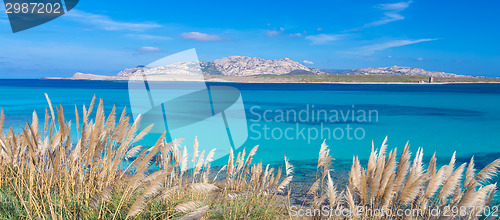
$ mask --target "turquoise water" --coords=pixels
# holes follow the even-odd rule
[[[261,160],[266,163],[271,163],[281,160],[284,155],[295,161],[316,159],[321,144],[325,139],[335,159],[351,159],[353,155],[358,155],[362,158],[368,158],[372,140],[377,148],[387,135],[389,147],[398,147],[400,153],[406,141],[410,141],[413,153],[421,146],[427,156],[437,153],[438,157],[448,158],[456,150],[458,156],[467,156],[475,154],[500,152],[500,85],[496,84],[407,85],[352,85],[330,84],[259,84],[211,83],[208,85],[222,85],[235,87],[240,90],[247,119],[248,137],[240,149],[261,145],[254,161]],[[16,131],[20,131],[20,125],[31,119],[32,110],[36,110],[42,118],[46,104],[44,93],[48,94],[54,104],[63,104],[67,120],[74,120],[74,106],[88,105],[93,95],[104,100],[107,113],[114,103],[119,110],[126,106],[130,114],[130,103],[127,83],[121,82],[68,81],[58,80],[0,80],[0,106],[4,108],[7,118],[5,126],[13,126]],[[189,86],[187,82],[178,83],[171,88],[179,90]],[[298,114],[302,111],[302,116],[293,117],[294,113]],[[151,136],[146,142],[151,142],[155,138]],[[223,163],[224,158],[214,163]]]

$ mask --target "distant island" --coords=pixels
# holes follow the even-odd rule
[[[67,78],[55,77],[47,77],[43,79],[93,80],[128,80],[132,77],[147,76],[148,80],[169,81],[201,81],[224,82],[269,83],[369,83],[437,83],[496,82],[500,82],[500,79],[494,78],[478,77],[441,72],[433,72],[418,68],[402,67],[397,66],[376,68],[366,68],[350,70],[320,69],[307,67],[297,62],[287,58],[272,60],[267,60],[255,57],[237,56],[230,56],[208,62],[203,62],[195,61],[174,63],[169,65],[153,67],[139,66],[132,68],[125,69],[114,76],[100,75],[80,73],[76,73],[71,77]]]

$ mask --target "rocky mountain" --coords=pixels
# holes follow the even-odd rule
[[[267,60],[255,57],[237,56],[230,56],[208,62],[181,62],[159,67],[149,68],[140,66],[123,70],[117,75],[119,76],[148,75],[172,74],[173,75],[186,75],[199,74],[201,72],[205,75],[245,76],[260,75],[264,74],[275,75],[285,75],[290,74],[295,75],[299,74],[303,75],[308,74],[321,75],[327,73],[317,69],[305,67],[305,66],[288,58],[273,60]]]
[[[240,75],[244,76],[253,75],[267,74],[274,75],[283,75],[291,73],[295,71],[310,72],[310,74],[326,74],[319,70],[307,67],[295,61],[293,61],[288,58],[279,59],[275,60],[267,60],[260,58],[254,57],[236,56],[224,57],[226,58],[217,59],[208,63],[208,66],[213,68],[218,71],[223,75],[228,75],[235,76]]]
[[[144,72],[147,68],[146,69],[143,65],[132,68],[129,68],[125,69],[119,73],[118,74],[117,76],[124,76],[143,75]]]
[[[255,57],[237,56],[230,56],[208,62],[201,62],[197,61],[189,62],[181,62],[168,65],[151,68],[140,66],[123,70],[118,75],[118,77],[123,77],[145,75],[199,75],[200,73],[204,75],[244,76],[263,75],[325,75],[329,74],[352,75],[395,75],[418,76],[451,77],[469,77],[467,76],[441,72],[433,72],[418,68],[402,67],[398,66],[377,68],[366,68],[343,71],[341,70],[318,69],[310,68],[288,58],[272,60],[267,60]]]
[[[419,76],[424,76],[445,77],[469,77],[471,76],[459,75],[450,73],[440,72],[433,72],[418,68],[402,67],[396,66],[391,67],[373,68],[367,68],[357,69],[346,71],[339,74],[352,75],[396,75]]]

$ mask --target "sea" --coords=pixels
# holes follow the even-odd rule
[[[397,147],[397,153],[401,152],[407,142],[414,156],[419,147],[423,149],[425,159],[436,153],[439,163],[446,164],[453,153],[465,161],[473,155],[480,158],[478,164],[486,164],[500,157],[500,84],[337,84],[307,83],[301,84],[279,83],[223,83],[207,82],[207,87],[229,87],[239,91],[238,102],[229,102],[240,104],[231,110],[240,114],[225,113],[224,120],[226,127],[231,127],[231,115],[238,115],[240,123],[238,132],[233,132],[231,144],[234,150],[240,152],[245,149],[247,153],[255,146],[260,145],[253,161],[274,164],[283,164],[284,155],[299,168],[315,167],[321,145],[324,143],[329,146],[331,156],[339,163],[347,164],[356,156],[363,160],[368,158],[373,145],[375,149],[380,147],[386,137],[389,150]],[[48,95],[54,105],[64,107],[65,119],[75,124],[75,104],[81,113],[81,106],[88,106],[95,94],[97,100],[102,99],[108,114],[114,104],[120,113],[125,107],[127,113],[134,115],[134,107],[129,82],[70,80],[2,79],[0,83],[0,104],[6,116],[5,127],[11,127],[17,132],[30,121],[34,110],[42,119],[48,105],[44,94]],[[193,90],[193,82],[172,82],[162,91],[174,91]],[[217,133],[217,139],[230,133],[214,125],[204,129]],[[227,162],[227,150],[221,152],[213,163],[222,165]],[[158,136],[147,136],[144,145],[153,144]],[[192,137],[185,137],[188,141],[182,144],[189,148],[193,145]],[[201,145],[205,146],[203,135],[201,131],[197,139]],[[196,111],[186,110],[185,115],[196,114]],[[197,124],[188,124],[192,129]],[[219,146],[206,146],[215,148]]]

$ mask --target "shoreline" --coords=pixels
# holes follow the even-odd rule
[[[197,77],[183,77],[175,76],[167,78],[163,77],[150,77],[147,81],[158,82],[204,82],[227,83],[267,84],[354,84],[385,85],[430,85],[459,84],[496,84],[500,83],[500,78],[455,78],[433,77],[434,82],[423,81],[428,76],[411,76],[389,75],[330,75],[324,76],[312,75],[294,75],[278,76],[270,75],[248,76],[221,76],[205,75],[202,80]],[[80,77],[76,78],[70,77],[66,78],[62,77],[46,77],[40,79],[42,80],[49,80],[104,81],[129,82],[129,77],[107,76],[103,76],[93,77]],[[130,80],[136,82],[142,82],[142,80]]]

